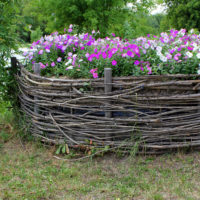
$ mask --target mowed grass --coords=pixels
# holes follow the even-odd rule
[[[57,147],[52,146],[46,147],[37,142],[22,139],[12,125],[12,115],[7,112],[0,121],[0,200],[65,200],[145,200],[200,200],[200,152],[195,152],[187,154],[181,153],[171,154],[159,156],[117,156],[117,154],[107,154],[102,157],[99,156],[92,159],[74,162],[59,160],[54,158],[55,152]]]

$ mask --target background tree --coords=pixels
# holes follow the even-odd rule
[[[138,12],[138,10],[142,10],[146,12],[148,7],[152,4],[153,0],[143,0],[138,3],[136,0],[72,0],[56,0],[58,1],[50,0],[30,0],[28,1],[24,0],[26,5],[25,6],[23,14],[25,16],[34,19],[34,23],[31,29],[36,30],[38,22],[41,26],[42,24],[41,31],[43,32],[50,33],[56,31],[63,31],[64,27],[68,27],[70,23],[77,25],[78,32],[89,32],[93,30],[98,30],[101,32],[101,36],[104,36],[109,33],[114,32],[119,36],[123,37],[123,29],[124,25],[128,18],[132,17],[134,13]],[[127,6],[129,2],[133,5],[135,9],[131,9]]]
[[[165,3],[167,7],[168,19],[169,19],[172,26],[177,29],[185,28],[188,30],[195,28],[199,30],[200,30],[200,11],[199,13],[200,7],[200,1],[198,0],[164,0],[164,4]]]

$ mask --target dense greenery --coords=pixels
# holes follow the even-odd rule
[[[200,29],[200,11],[199,13],[200,7],[200,1],[198,0],[164,0],[165,4],[166,3],[168,10],[168,17],[172,26],[178,29],[183,28],[185,28],[189,30],[193,28]]]
[[[16,49],[17,40],[16,31],[15,33],[17,21],[17,14],[18,12],[16,4],[19,2],[10,0],[4,1],[0,0],[0,11],[1,15],[0,20],[0,95],[0,100],[13,101],[15,101],[14,90],[15,85],[13,84],[14,80],[14,71],[11,71],[9,67],[5,67],[10,61],[11,51],[15,49]]]
[[[102,37],[110,33],[114,32],[117,36],[129,38],[134,38],[138,36],[146,35],[148,33],[156,34],[161,32],[160,26],[163,16],[161,15],[151,16],[148,9],[154,5],[154,0],[144,0],[140,1],[132,0],[81,0],[83,1],[75,0],[56,0],[58,1],[50,0],[22,0],[20,10],[23,23],[21,23],[21,28],[19,29],[20,37],[26,41],[35,38],[39,39],[41,34],[49,34],[56,31],[63,32],[63,30],[71,24],[75,24],[78,32],[90,32],[93,30],[99,30]]]

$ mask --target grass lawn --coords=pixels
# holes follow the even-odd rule
[[[115,155],[104,155],[104,157],[99,157],[87,160],[75,162],[64,161],[53,158],[55,148],[49,148],[43,147],[37,143],[31,142],[22,142],[20,138],[15,136],[8,140],[8,134],[1,130],[0,137],[1,144],[0,153],[0,199],[4,200],[17,199],[43,200],[48,199],[65,200],[83,200],[110,199],[151,200],[161,200],[165,199],[178,200],[184,199],[191,200],[200,198],[200,153],[196,152],[188,154],[179,153],[171,155],[155,156],[143,156],[129,157],[127,156],[120,158]]]

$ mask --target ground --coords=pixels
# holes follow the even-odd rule
[[[54,158],[56,147],[46,147],[37,142],[31,141],[27,141],[16,135],[10,136],[4,132],[13,132],[12,127],[7,126],[5,131],[0,131],[0,200],[26,200],[55,200],[120,200],[183,200],[198,200],[200,197],[200,152],[168,154],[160,156],[121,156],[114,154],[108,154],[103,156],[76,162],[65,161]]]

